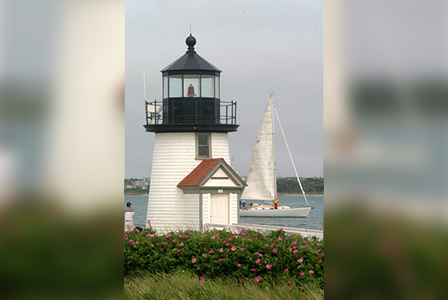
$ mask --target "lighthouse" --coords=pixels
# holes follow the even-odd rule
[[[195,50],[196,39],[190,34],[186,39],[187,49],[186,53],[162,70],[162,99],[146,103],[146,131],[155,134],[152,164],[150,188],[148,199],[147,217],[151,222],[152,227],[160,233],[187,229],[202,230],[205,223],[220,224],[234,224],[238,222],[238,197],[246,184],[230,165],[230,155],[228,139],[228,133],[237,131],[236,118],[237,102],[221,100],[220,93],[220,70],[197,54]]]

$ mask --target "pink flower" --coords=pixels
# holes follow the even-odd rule
[[[280,231],[283,231],[283,229],[281,228],[277,229]]]
[[[237,267],[241,267],[241,264],[237,264]]]
[[[227,254],[229,251],[229,249],[227,249],[226,252]]]
[[[245,248],[240,248],[241,251],[245,250],[243,249]]]
[[[167,242],[163,242],[163,245],[167,245]]]
[[[135,228],[137,229],[135,229],[137,233],[140,233],[139,229]]]
[[[214,234],[211,238],[211,239],[215,239],[215,235]]]
[[[321,256],[324,257],[324,253],[322,253]]]
[[[272,252],[277,253],[278,251],[277,247],[276,249],[275,247],[272,251]]]
[[[154,234],[147,234],[148,237],[154,237]]]
[[[300,251],[297,250],[294,250],[293,253],[296,254]]]
[[[263,257],[264,256],[260,253],[257,253],[259,257]]]
[[[292,288],[292,286],[290,286],[289,285],[288,290],[291,290]]]
[[[209,254],[211,254],[215,251],[213,249],[209,251]]]
[[[201,284],[205,283],[205,276],[204,275],[200,277],[200,283],[203,283]]]
[[[223,252],[223,248],[222,248],[218,251],[222,253]]]
[[[234,245],[231,249],[232,251],[236,251],[237,247],[235,246]]]
[[[310,269],[309,274],[314,274],[314,272],[315,271],[311,270]]]
[[[298,259],[298,263],[301,264],[303,262],[303,258],[299,258],[301,259]]]
[[[268,245],[269,244],[265,244],[264,247],[267,247]]]
[[[282,237],[278,237],[278,240],[281,241],[282,241]]]
[[[271,269],[272,266],[268,264],[267,266],[266,264],[266,267],[267,269]]]
[[[193,265],[195,262],[196,264],[196,259],[194,257],[192,260]]]
[[[180,253],[181,251],[181,249],[178,249],[177,252]]]
[[[228,238],[228,241],[232,241],[232,238]]]
[[[318,263],[321,264],[322,262],[322,260],[319,260]]]
[[[254,262],[258,264],[259,262],[260,264],[260,259],[258,259]]]
[[[220,262],[224,259],[218,259],[218,262]]]
[[[300,276],[304,276],[305,274],[306,273],[302,272],[301,271]]]
[[[151,244],[151,247],[154,248],[154,244]]]
[[[253,272],[257,272],[255,271],[258,269],[254,268],[252,270]]]
[[[256,282],[260,282],[261,278],[262,277],[255,277],[254,279]]]
[[[174,239],[173,238],[172,242],[176,242],[178,240]]]
[[[182,247],[183,245],[184,247],[184,243],[182,242],[178,245]]]
[[[166,237],[166,238],[170,238],[171,236],[171,234],[167,234]]]
[[[319,249],[315,252],[319,252],[318,253],[322,250]]]
[[[207,257],[206,256],[205,252],[204,254],[202,254],[203,257]]]
[[[288,272],[288,269],[285,269],[284,271],[285,273]]]

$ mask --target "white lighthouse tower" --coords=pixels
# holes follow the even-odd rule
[[[198,55],[195,50],[196,39],[190,34],[186,40],[188,52],[162,70],[163,82],[163,100],[147,102],[146,109],[146,131],[155,133],[150,189],[148,204],[147,217],[151,222],[152,227],[161,233],[173,230],[190,229],[202,230],[204,223],[232,224],[238,222],[238,194],[242,193],[245,183],[229,165],[230,161],[228,133],[237,131],[235,101],[224,101],[220,99],[220,70]]]

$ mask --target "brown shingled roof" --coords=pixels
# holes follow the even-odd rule
[[[215,159],[205,159],[191,172],[177,185],[178,187],[187,186],[197,186],[212,169],[222,160],[224,159],[220,158],[217,158]]]

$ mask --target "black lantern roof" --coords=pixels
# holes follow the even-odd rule
[[[221,71],[216,67],[197,54],[194,48],[195,43],[196,45],[196,40],[191,34],[187,37],[186,42],[188,49],[186,53],[178,59],[169,65],[161,71],[164,75],[169,74],[190,73],[193,71],[194,73],[219,75]]]

